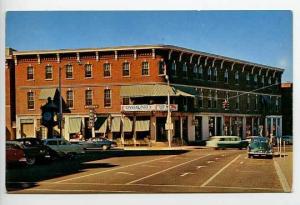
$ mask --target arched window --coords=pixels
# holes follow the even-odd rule
[[[172,62],[172,68],[171,66],[172,74],[173,76],[177,76],[177,68],[175,60]]]
[[[269,77],[268,80],[268,84],[271,85],[272,83],[271,77]]]
[[[216,90],[215,92],[213,104],[213,108],[217,108],[218,95]]]
[[[246,74],[246,81],[249,86],[250,83],[250,75],[248,71]]]
[[[264,86],[265,80],[265,79],[263,75],[262,74],[261,80],[261,82]]]
[[[227,83],[228,83],[228,70],[226,69],[224,73],[224,82]]]
[[[183,65],[183,70],[182,68],[183,72],[183,77],[187,78],[187,66],[186,61]]]
[[[211,67],[209,67],[208,70],[208,80],[211,80],[211,73],[212,75]]]
[[[202,79],[203,77],[203,68],[201,64],[198,69],[199,79]]]
[[[236,93],[236,107],[234,108],[239,109],[240,99],[239,93]]]
[[[208,108],[211,108],[212,106],[212,99],[211,90],[209,90],[208,101]]]
[[[237,70],[235,73],[235,81],[237,85],[239,82],[239,72]]]
[[[213,75],[214,73],[214,81],[217,81],[217,68],[214,68]]]
[[[254,84],[257,85],[257,74],[255,74],[253,80],[254,80]]]

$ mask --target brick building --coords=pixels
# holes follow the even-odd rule
[[[238,135],[244,138],[248,135],[257,135],[260,131],[266,135],[281,135],[282,129],[281,104],[281,92],[280,88],[282,69],[179,47],[166,45],[149,45],[145,46],[133,46],[90,49],[30,51],[14,51],[12,56],[15,70],[16,110],[16,138],[32,136],[44,138],[47,134],[47,130],[41,125],[41,106],[45,104],[49,96],[57,106],[59,102],[58,78],[59,66],[62,70],[61,80],[62,84],[61,94],[63,99],[63,136],[68,140],[81,131],[86,139],[92,136],[104,136],[130,143],[139,143],[148,138],[154,143],[167,141],[165,126],[167,111],[167,94],[171,95],[172,119],[174,126],[172,133],[173,142],[182,141],[189,143],[199,142],[213,135]],[[89,108],[95,106],[96,121],[93,129],[89,129]],[[228,109],[223,108],[224,99],[230,103]],[[166,79],[166,73],[169,78],[169,86]],[[54,135],[59,131],[56,128]]]

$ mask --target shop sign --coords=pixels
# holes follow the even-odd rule
[[[144,111],[167,111],[168,109],[168,108],[167,104],[154,104],[150,105],[146,104],[141,104],[143,105],[121,105],[121,111],[129,112]],[[170,111],[178,111],[178,105],[176,104],[170,104]]]

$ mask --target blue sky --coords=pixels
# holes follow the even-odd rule
[[[19,50],[59,49],[68,48],[90,48],[126,45],[157,44],[169,44],[230,57],[286,69],[283,76],[283,82],[293,80],[292,64],[292,13],[288,11],[107,11],[91,12],[87,11],[69,12],[18,12],[8,12],[6,18],[6,46]]]

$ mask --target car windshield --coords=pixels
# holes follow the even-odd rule
[[[258,148],[269,149],[269,144],[267,142],[263,141],[257,141],[250,144],[251,148]]]

